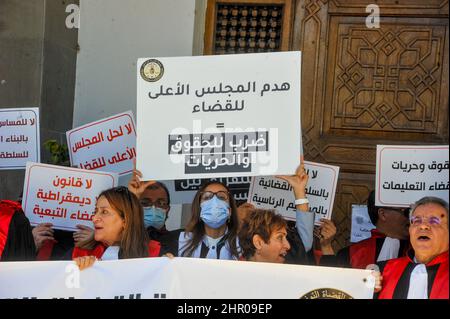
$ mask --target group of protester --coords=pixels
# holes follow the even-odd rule
[[[79,224],[78,231],[72,233],[53,229],[52,224],[46,223],[38,225],[32,229],[22,210],[20,202],[0,200],[0,261],[59,260],[73,259],[82,270],[89,267],[98,260],[109,260],[165,256],[172,256],[278,263],[304,264],[336,267],[371,268],[376,279],[375,298],[397,298],[420,299],[449,298],[449,267],[448,254],[449,238],[448,203],[438,198],[424,197],[409,208],[377,207],[374,202],[374,191],[370,194],[368,202],[369,215],[375,227],[370,238],[351,245],[335,252],[331,244],[338,230],[331,220],[322,220],[321,226],[314,228],[314,214],[309,209],[305,191],[308,179],[302,160],[295,174],[291,176],[277,176],[291,184],[296,200],[296,223],[287,221],[274,210],[257,209],[247,202],[238,208],[227,185],[216,181],[204,183],[193,198],[191,218],[185,229],[169,231],[164,227],[170,210],[170,195],[165,185],[157,181],[141,181],[141,173],[135,170],[127,187],[117,187],[103,191],[98,197],[93,218],[93,229]],[[319,247],[313,249],[314,236]]]

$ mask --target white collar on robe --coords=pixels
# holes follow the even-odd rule
[[[119,258],[118,256],[120,248],[119,246],[109,246],[104,252],[101,258],[101,260],[118,260]]]
[[[398,255],[400,247],[400,243],[399,239],[392,238],[388,237],[385,238],[385,239],[379,255],[378,254],[377,262],[385,261],[391,259],[398,258]]]
[[[428,276],[425,264],[419,263],[415,267],[411,274],[410,279],[410,283],[408,292],[407,299],[428,299]],[[414,258],[414,262],[417,263],[415,256]]]

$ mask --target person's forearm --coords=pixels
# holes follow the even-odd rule
[[[294,193],[295,199],[306,199],[306,195],[305,188],[303,187],[298,187],[294,188]],[[309,210],[309,205],[307,204],[299,204],[301,205],[296,205],[296,209],[299,211],[308,212]]]
[[[308,211],[298,210],[296,212],[296,227],[305,248],[306,253],[311,250],[313,245],[313,238],[314,220],[315,214]],[[299,206],[304,206],[302,205],[296,205]]]

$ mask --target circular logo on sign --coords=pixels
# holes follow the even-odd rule
[[[336,289],[328,288],[320,288],[311,291],[307,293],[300,297],[300,299],[353,299],[353,297],[346,293],[342,291]]]
[[[146,81],[151,82],[155,82],[159,80],[163,76],[164,72],[164,68],[161,62],[155,59],[150,59],[143,63],[140,70],[141,77]]]

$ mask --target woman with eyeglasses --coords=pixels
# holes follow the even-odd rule
[[[231,195],[227,186],[214,180],[203,185],[196,194],[193,200],[191,218],[185,230],[181,230],[173,231],[162,244],[162,252],[169,256],[190,257],[214,259],[232,259],[237,260],[239,257],[237,237],[238,222],[237,217],[237,210],[234,198]]]
[[[144,226],[143,209],[136,196],[125,187],[117,187],[103,191],[98,197],[95,210],[95,214],[93,218],[94,229],[94,239],[80,247],[75,247],[72,254],[72,257],[82,271],[85,268],[92,266],[96,259],[103,260],[113,260],[130,258],[153,257],[159,256],[160,248],[159,242],[150,240]]]

